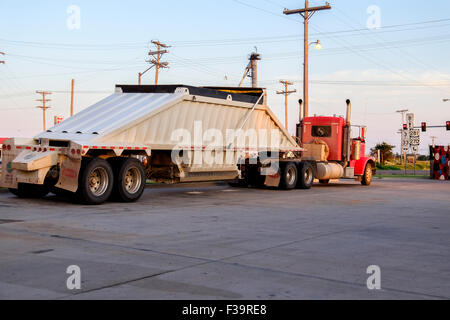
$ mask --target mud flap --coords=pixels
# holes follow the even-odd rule
[[[78,182],[79,174],[81,166],[81,160],[76,160],[69,158],[65,156],[61,156],[60,161],[61,165],[60,166],[60,172],[59,179],[55,186],[58,188],[73,192],[76,192],[78,189]]]
[[[17,170],[13,169],[12,166],[12,162],[16,156],[16,154],[12,153],[5,153],[4,155],[3,153],[2,166],[2,171],[0,175],[1,180],[0,181],[0,187],[16,189],[18,188],[17,175]]]
[[[265,175],[265,183],[264,181],[265,186],[270,187],[279,187],[279,186],[281,179],[280,171],[278,166],[274,167],[276,168],[270,167],[265,167],[261,168],[261,175]]]

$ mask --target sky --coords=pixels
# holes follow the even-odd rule
[[[0,51],[5,53],[0,59],[5,61],[0,67],[0,137],[31,137],[42,131],[42,111],[38,106],[36,90],[52,91],[50,108],[47,112],[47,126],[51,128],[54,115],[69,116],[71,78],[75,79],[75,112],[80,111],[112,93],[116,84],[136,84],[138,76],[149,65],[145,62],[152,40],[159,40],[171,46],[164,58],[171,68],[160,71],[160,84],[213,85],[237,86],[248,62],[249,53],[256,50],[262,57],[258,69],[259,85],[268,89],[269,106],[284,123],[284,97],[275,93],[282,88],[280,80],[291,80],[297,92],[289,97],[289,131],[294,135],[298,114],[298,100],[303,95],[303,22],[300,16],[286,16],[282,14],[283,8],[296,9],[304,6],[303,0],[224,0],[158,1],[146,0],[112,1],[42,0],[38,1],[0,0]],[[444,103],[443,98],[450,98],[450,1],[434,0],[424,6],[423,1],[409,0],[335,0],[330,2],[332,10],[317,12],[310,21],[310,42],[321,40],[323,50],[310,49],[310,114],[325,115],[345,115],[345,99],[352,99],[353,123],[368,126],[367,140],[369,148],[382,141],[395,145],[399,152],[401,117],[395,110],[408,109],[415,114],[417,127],[423,120],[429,125],[444,125],[450,118],[450,102]],[[422,134],[420,152],[426,154],[433,135],[437,144],[450,144],[450,134],[442,127]],[[150,70],[143,78],[143,84],[154,84],[154,73]],[[323,5],[324,1],[310,1],[310,6]]]

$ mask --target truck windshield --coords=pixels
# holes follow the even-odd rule
[[[332,131],[331,126],[312,126],[312,130],[311,135],[314,137],[331,137],[331,135]]]

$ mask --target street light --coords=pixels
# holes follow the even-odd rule
[[[320,40],[316,40],[318,41],[312,42],[308,45],[310,46],[314,44],[316,45],[315,48],[315,49],[320,50],[322,49],[322,46]]]
[[[309,94],[308,90],[309,78],[309,68],[308,61],[309,43],[308,38],[309,22],[311,18],[316,12],[324,10],[331,10],[331,4],[327,3],[321,6],[311,7],[309,5],[309,1],[305,0],[305,8],[290,10],[286,9],[282,12],[286,15],[298,14],[301,15],[304,21],[304,35],[303,39],[304,47],[304,64],[303,85],[304,97],[303,101],[304,105],[304,116],[308,118],[309,112]]]

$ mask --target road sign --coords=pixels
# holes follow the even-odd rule
[[[408,127],[409,129],[413,129],[414,127],[414,122],[415,118],[413,113],[408,113],[407,115],[406,113],[406,118]]]
[[[404,124],[404,129],[401,134],[402,134],[401,140],[402,146],[402,152],[406,153],[410,151],[415,154],[417,154],[419,150],[421,129],[414,129],[414,123],[415,117],[413,113],[407,113],[406,116],[406,124]]]
[[[411,129],[409,133],[409,142],[411,146],[419,146],[420,144],[420,129]]]

